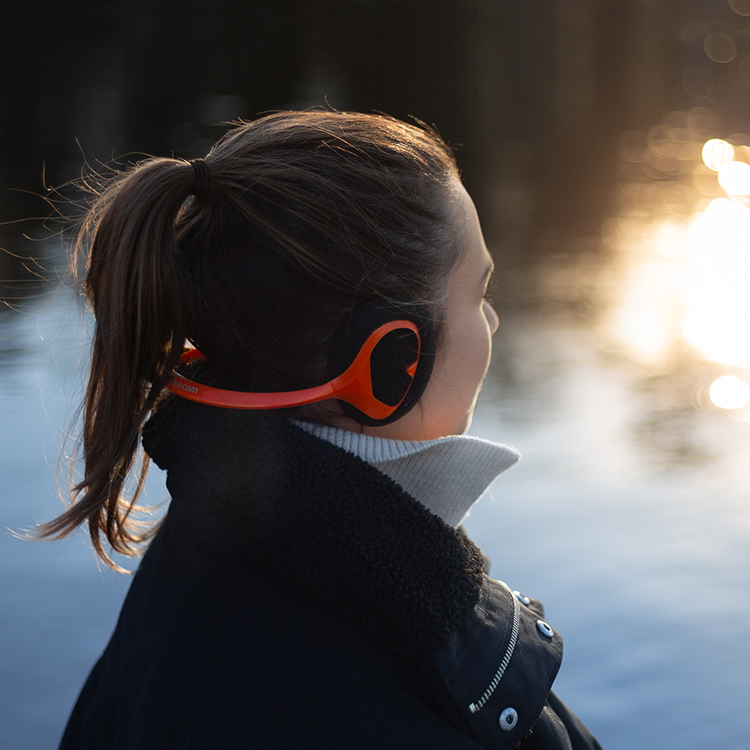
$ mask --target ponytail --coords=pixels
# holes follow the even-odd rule
[[[123,497],[125,481],[135,463],[141,427],[156,403],[182,351],[186,337],[185,297],[175,224],[186,197],[196,192],[196,170],[190,164],[169,159],[153,159],[118,177],[95,200],[80,229],[75,251],[89,249],[84,289],[96,320],[89,378],[83,405],[82,449],[85,469],[83,479],[72,488],[73,505],[61,516],[37,528],[39,538],[61,538],[86,521],[96,553],[110,566],[117,568],[102,545],[102,533],[115,553],[133,556],[154,531],[129,518],[143,486],[149,461],[145,453],[131,498]]]

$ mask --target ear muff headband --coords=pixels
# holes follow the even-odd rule
[[[371,357],[378,344],[392,332],[402,330],[411,331],[416,337],[416,358],[403,369],[412,381],[417,371],[421,349],[420,327],[412,320],[397,319],[382,324],[370,334],[351,364],[342,374],[323,385],[308,389],[285,392],[251,393],[219,389],[190,380],[174,371],[166,387],[173,393],[192,401],[224,408],[265,410],[285,408],[314,403],[335,398],[350,405],[376,423],[389,419],[400,406],[408,393],[408,388],[395,404],[387,404],[377,398],[374,392],[371,368]],[[185,364],[204,357],[197,349],[184,352],[179,363]]]

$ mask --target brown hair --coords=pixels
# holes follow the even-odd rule
[[[114,565],[102,545],[102,533],[114,551],[132,556],[153,533],[130,518],[149,463],[145,454],[131,499],[123,497],[125,483],[135,462],[142,425],[159,400],[187,340],[208,356],[208,376],[232,388],[257,391],[294,390],[324,383],[328,347],[334,331],[353,306],[377,297],[423,303],[435,315],[438,332],[447,276],[459,257],[447,220],[447,188],[458,175],[453,154],[435,132],[383,116],[335,112],[283,112],[238,125],[219,141],[201,165],[165,158],[147,160],[113,178],[95,198],[79,233],[77,247],[88,254],[84,288],[96,318],[90,374],[83,407],[84,478],[72,488],[73,505],[63,514],[38,529],[41,537],[62,537],[87,521],[95,550],[108,564]]]

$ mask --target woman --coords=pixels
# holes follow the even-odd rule
[[[203,160],[150,159],[115,179],[95,201],[80,237],[90,256],[84,285],[96,319],[90,378],[84,406],[84,475],[71,508],[41,530],[44,536],[62,536],[87,521],[96,551],[108,561],[105,545],[128,555],[153,536],[134,579],[112,639],[83,687],[62,741],[61,748],[516,748],[597,748],[598,743],[550,690],[562,656],[561,637],[544,622],[540,605],[485,575],[481,553],[456,526],[489,484],[519,457],[512,449],[465,436],[489,361],[497,317],[485,295],[492,267],[472,201],[461,185],[453,155],[434,132],[385,117],[333,112],[278,113],[232,129]],[[138,525],[124,492],[141,437],[147,455],[137,481],[142,482],[149,457],[167,471],[171,505],[157,532]]]

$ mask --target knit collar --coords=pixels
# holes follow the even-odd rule
[[[304,430],[357,456],[388,476],[431,511],[451,526],[458,526],[498,476],[520,459],[520,453],[512,447],[490,441],[464,435],[447,437],[429,441],[408,441],[380,438],[324,425],[301,421],[295,423]]]
[[[256,563],[308,593],[359,626],[380,643],[413,663],[422,663],[465,622],[478,600],[484,577],[481,553],[472,542],[423,506],[393,480],[359,458],[298,428],[290,420],[273,414],[213,408],[176,398],[167,401],[143,428],[144,449],[161,468],[166,469],[173,510],[194,528],[221,528],[220,534],[233,538]]]

